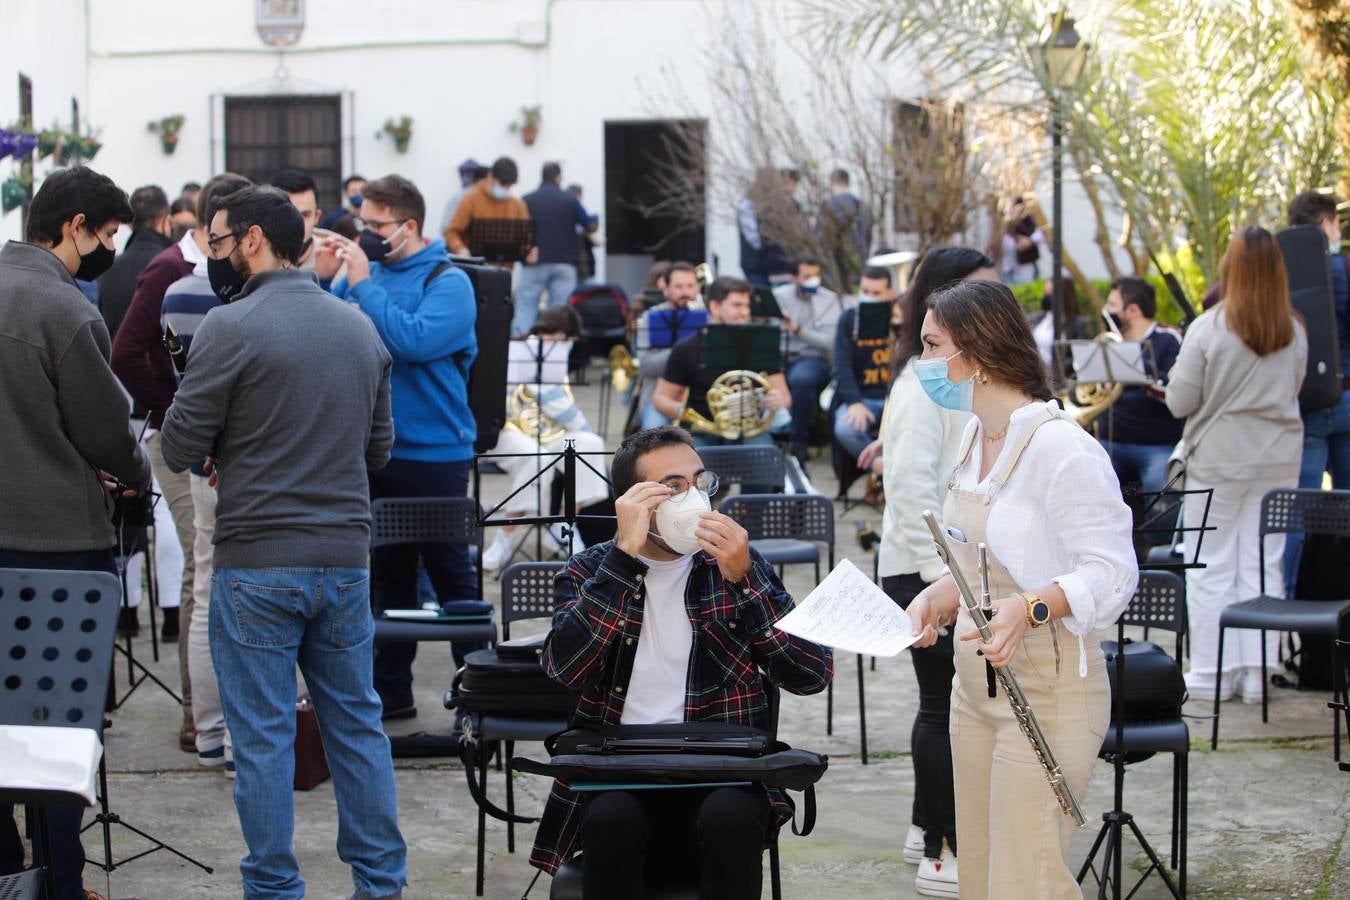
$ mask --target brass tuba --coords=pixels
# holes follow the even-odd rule
[[[566,428],[541,413],[540,404],[531,385],[519,384],[508,397],[508,417],[504,427],[512,428],[532,439],[537,439],[540,444],[547,444],[562,437],[566,432]],[[565,384],[561,387],[568,400],[575,402],[569,386]]]
[[[612,388],[617,393],[625,392],[637,377],[639,370],[638,364],[624,344],[616,344],[611,349],[608,355]]]
[[[1060,399],[1066,410],[1082,428],[1090,429],[1095,420],[1110,409],[1123,393],[1124,386],[1117,382],[1099,382],[1089,384],[1077,385],[1064,391]],[[1097,343],[1120,342],[1122,338],[1118,331],[1113,330],[1102,332],[1093,340]]]
[[[707,403],[713,418],[709,420],[686,404],[677,421],[688,425],[692,430],[716,435],[726,440],[737,440],[765,433],[771,426],[776,413],[765,403],[765,394],[772,388],[768,378],[763,374],[747,370],[730,370],[719,375],[707,391]]]

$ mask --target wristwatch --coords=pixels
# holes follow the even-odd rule
[[[1026,592],[1021,592],[1020,595],[1026,603],[1026,616],[1028,624],[1031,628],[1039,628],[1050,620],[1050,609],[1047,603],[1034,593]]]

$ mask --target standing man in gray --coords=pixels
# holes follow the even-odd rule
[[[301,898],[305,887],[292,847],[296,663],[313,697],[334,784],[339,820],[338,855],[352,867],[357,899],[399,897],[406,877],[406,848],[398,827],[392,759],[372,681],[373,620],[370,609],[369,571],[370,511],[366,469],[384,466],[393,442],[389,387],[391,359],[369,319],[355,308],[335,302],[308,274],[295,269],[304,241],[303,221],[285,193],[275,188],[249,187],[221,200],[208,230],[208,271],[212,288],[227,305],[211,310],[195,334],[186,372],[165,421],[161,439],[165,461],[177,472],[212,456],[219,489],[211,607],[211,649],[238,772],[233,795],[249,853],[240,864],[246,898]]]

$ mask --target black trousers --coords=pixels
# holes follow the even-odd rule
[[[83,900],[82,870],[86,859],[80,837],[83,809],[79,807],[48,806],[46,812],[53,858],[50,862],[56,889],[56,900]],[[0,549],[0,568],[17,568],[117,572],[112,548],[101,551],[37,552]],[[0,804],[0,875],[16,873],[24,868],[24,847],[14,818],[12,804]],[[43,864],[40,844],[34,843],[34,864]],[[28,808],[28,822],[36,822],[35,807]],[[118,603],[118,597],[110,597],[107,602]]]
[[[583,894],[586,900],[642,900],[647,877],[668,878],[691,882],[697,874],[701,900],[759,900],[762,884],[762,852],[771,817],[764,789],[753,786],[704,789],[666,789],[600,792],[591,797],[584,812],[581,835],[582,846]]]
[[[372,554],[372,601],[377,609],[405,609],[419,607],[418,577],[419,563],[425,569],[440,602],[482,598],[475,569],[466,546],[429,542],[376,548]],[[371,500],[387,497],[464,497],[468,495],[469,461],[443,463],[390,459],[384,468],[370,473]],[[397,706],[411,703],[412,666],[417,650],[416,642],[387,642],[377,646],[374,664],[374,685],[382,699]],[[451,646],[456,665],[462,665],[464,652],[474,647]]]
[[[949,729],[950,699],[954,674],[954,637],[950,633],[931,647],[911,650],[910,655],[919,689],[919,709],[911,731],[911,748],[915,777],[915,794],[912,822],[925,830],[925,856],[939,858],[944,837],[955,853],[956,844],[953,769]],[[883,577],[881,586],[886,593],[903,608],[907,608],[911,600],[927,585],[916,573]]]

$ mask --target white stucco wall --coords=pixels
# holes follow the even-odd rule
[[[786,14],[778,0],[708,0],[721,13],[713,20],[700,0],[308,0],[301,43],[282,54],[263,45],[254,28],[254,4],[238,0],[56,0],[41,4],[0,0],[3,30],[18,29],[17,61],[0,60],[0,121],[11,121],[18,96],[2,80],[17,67],[35,79],[36,122],[69,121],[69,95],[80,96],[83,119],[102,129],[103,149],[93,164],[127,189],[158,182],[174,197],[185,180],[203,181],[224,166],[222,96],[294,92],[344,94],[344,171],[375,177],[396,171],[417,181],[426,197],[432,228],[458,183],[455,167],[468,155],[486,163],[501,154],[513,156],[521,168],[521,189],[533,189],[544,161],[562,162],[565,181],[582,184],[591,210],[604,212],[604,122],[711,115],[707,74],[698,69],[693,49],[714,40],[734,40],[755,7],[775,18]],[[738,243],[728,210],[709,209],[708,243],[726,271],[737,270]],[[146,123],[179,112],[187,118],[175,155],[165,156]],[[523,105],[541,104],[543,119],[538,142],[529,148],[507,129]],[[1065,227],[1069,250],[1094,274],[1103,270],[1088,228]],[[400,156],[387,137],[377,137],[386,118],[406,115],[415,119],[410,151]],[[654,107],[650,87],[663,79],[663,70],[678,72],[679,85],[661,92],[668,107]],[[1071,191],[1065,204],[1068,222],[1087,215],[1086,206]],[[903,96],[915,67],[896,65],[894,89]],[[0,219],[0,237],[17,236],[18,212]],[[83,23],[88,8],[88,53]],[[1041,192],[1048,207],[1049,184]]]

